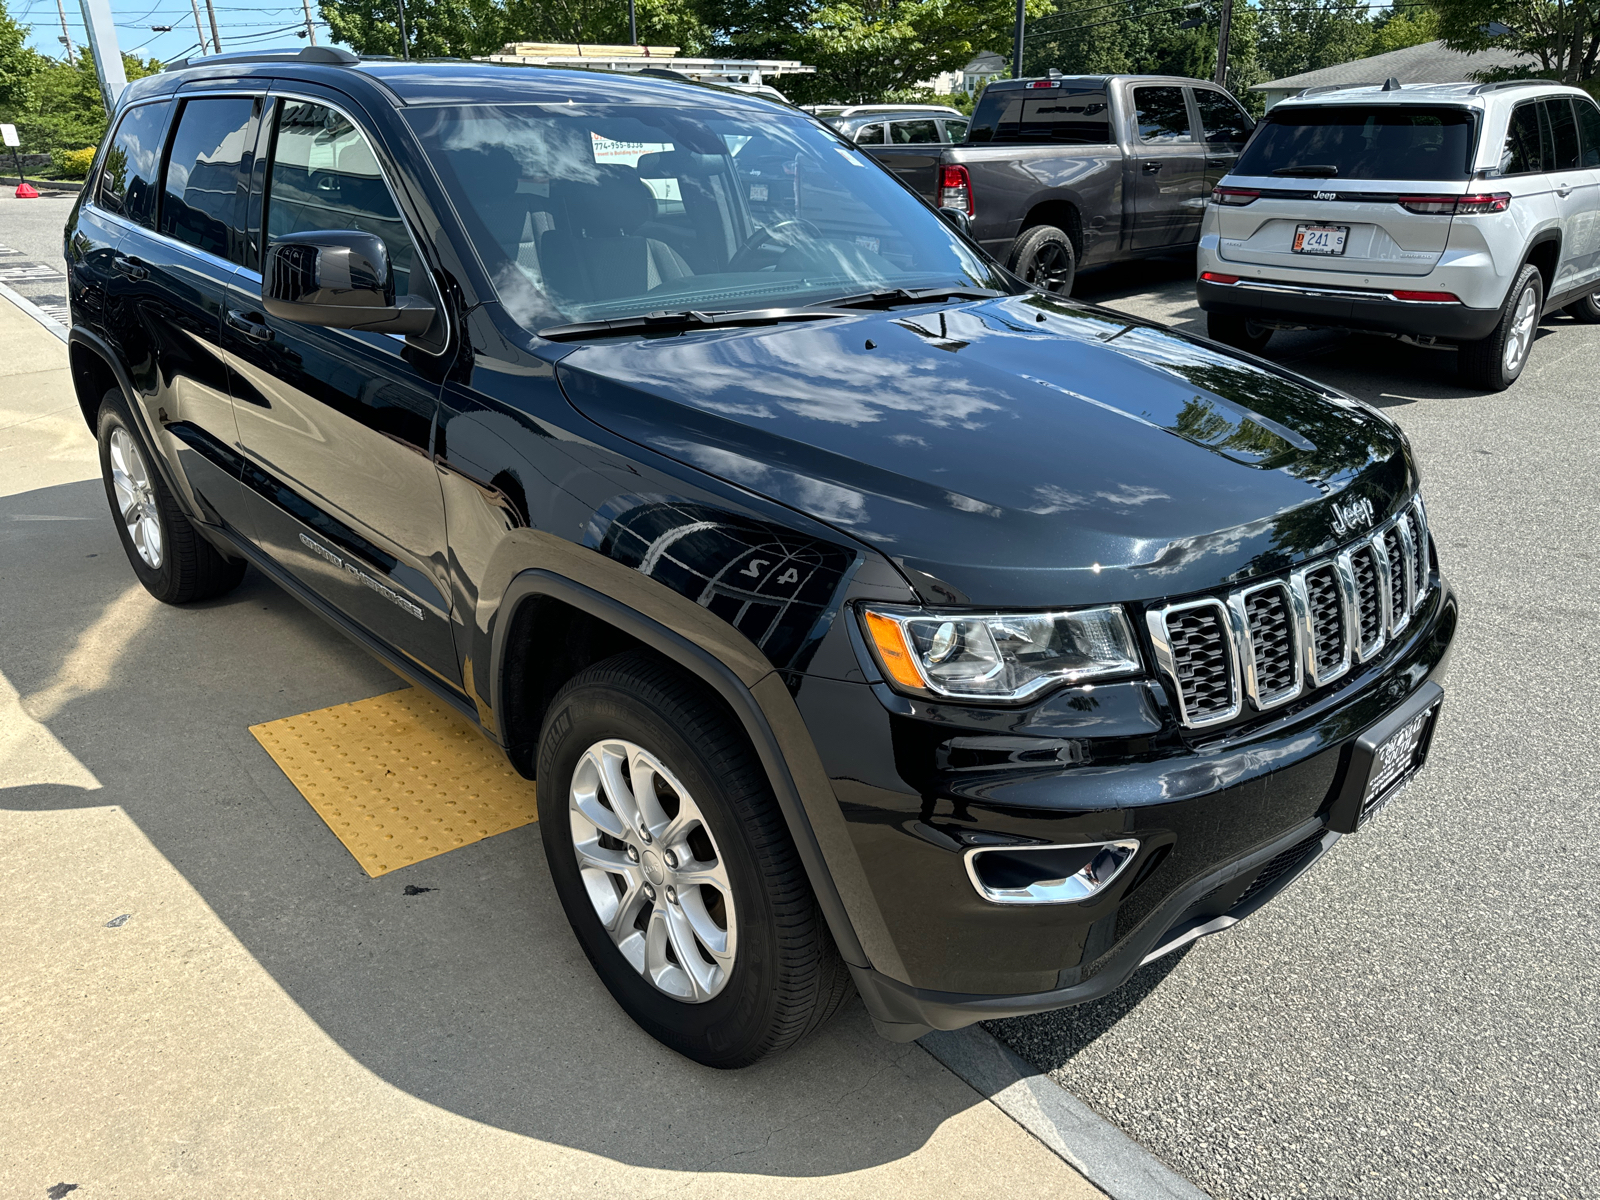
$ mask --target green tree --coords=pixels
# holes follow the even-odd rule
[[[626,0],[411,0],[406,5],[408,48],[413,57],[486,55],[499,52],[505,44],[521,41],[604,44],[624,44],[628,39]],[[394,0],[321,0],[319,7],[335,38],[363,54],[400,55],[398,6]],[[650,45],[676,45],[689,55],[699,53],[710,40],[710,33],[690,0],[636,0],[639,39]]]
[[[1596,60],[1600,50],[1600,0],[1433,0],[1439,16],[1439,36],[1452,50],[1475,51],[1496,47],[1522,51],[1530,55],[1538,66],[1508,74],[1536,74],[1570,82],[1585,81],[1596,76]]]
[[[107,131],[107,115],[98,82],[92,51],[81,49],[75,64],[38,56],[38,68],[32,79],[29,104],[17,114],[18,136],[27,152],[51,152],[97,146]],[[143,60],[123,54],[124,69],[129,82],[160,71],[162,63],[155,59]]]
[[[0,0],[0,114],[5,114],[9,120],[31,111],[35,81],[46,60],[26,46],[26,30],[11,18],[6,8],[4,0]]]
[[[1260,0],[1258,54],[1265,79],[1280,79],[1367,56],[1373,37],[1373,25],[1368,15],[1366,0],[1329,0],[1317,8],[1308,8],[1307,0]]]
[[[1372,39],[1368,51],[1369,55],[1389,52],[1436,40],[1440,37],[1439,12],[1433,8],[1415,5],[1402,8],[1392,8],[1380,14],[1374,23]]]

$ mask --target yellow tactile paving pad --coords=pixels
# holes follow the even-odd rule
[[[537,820],[535,784],[521,777],[485,738],[445,704],[419,688],[410,688],[364,700],[331,707],[249,727],[251,732],[370,877],[375,877]]]

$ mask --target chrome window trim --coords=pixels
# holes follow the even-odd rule
[[[230,274],[237,275],[260,282],[260,274],[196,246],[130,221],[126,218],[97,208],[97,215],[100,219],[114,223],[132,232],[156,239],[166,245],[191,255]]]
[[[1187,728],[1204,728],[1233,720],[1241,713],[1243,704],[1237,639],[1233,634],[1232,618],[1228,606],[1215,597],[1204,598],[1173,604],[1147,612],[1146,617],[1158,667],[1171,683],[1175,695],[1180,722]],[[1230,705],[1225,711],[1207,716],[1191,719],[1188,713],[1167,626],[1168,617],[1194,609],[1207,607],[1216,609],[1227,649],[1227,663],[1230,673],[1229,689]]]
[[[1326,559],[1292,570],[1290,577],[1290,591],[1301,628],[1303,669],[1312,689],[1334,681],[1348,672],[1352,664],[1352,650],[1349,595],[1341,576],[1337,559]],[[1315,629],[1312,623],[1307,576],[1324,569],[1332,570],[1339,598],[1341,658],[1339,664],[1325,673],[1320,670],[1317,658]]]
[[[453,327],[449,307],[433,276],[434,270],[423,251],[423,242],[418,237],[383,162],[363,124],[338,104],[323,97],[282,90],[272,86],[265,94],[269,100],[290,100],[321,105],[345,118],[367,146],[397,213],[412,243],[414,255],[425,267],[437,301],[436,309],[444,320],[444,333],[441,350],[434,352],[419,344],[413,347],[435,360],[448,353],[451,346]],[[264,267],[269,243],[268,224],[271,200],[271,179],[276,150],[276,116],[275,112],[263,184],[261,220],[262,262]],[[358,331],[338,331],[352,334]]]
[[[1227,606],[1233,622],[1240,651],[1238,655],[1244,692],[1255,710],[1265,711],[1295,699],[1304,691],[1299,622],[1295,618],[1296,612],[1291,588],[1282,579],[1270,579],[1229,593]],[[1252,595],[1272,589],[1282,590],[1289,615],[1290,654],[1294,677],[1292,688],[1265,698],[1260,695],[1253,635],[1249,627],[1247,603]]]

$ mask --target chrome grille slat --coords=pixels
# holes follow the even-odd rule
[[[1260,712],[1287,703],[1306,691],[1338,680],[1356,664],[1371,661],[1405,627],[1427,598],[1431,575],[1425,510],[1419,496],[1398,514],[1332,557],[1294,570],[1285,578],[1270,579],[1234,590],[1224,598],[1205,597],[1147,611],[1147,623],[1156,651],[1157,662],[1178,695],[1180,723],[1193,729],[1232,721],[1248,705]]]

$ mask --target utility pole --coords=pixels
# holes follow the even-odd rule
[[[57,0],[60,20],[63,33],[62,39],[65,45],[68,64],[75,64],[75,57],[74,48],[71,40],[66,18],[63,0]]]
[[[127,84],[125,71],[109,0],[80,0],[80,6],[103,100],[108,114],[114,112],[118,101]]]
[[[397,0],[401,55],[403,60],[409,60],[408,37],[405,14],[404,0]]]
[[[199,11],[198,0],[191,0],[191,4],[200,45],[200,54],[204,57],[207,53],[207,41]]]
[[[1016,0],[1013,65],[1013,79],[1020,79],[1023,75],[1023,58],[1025,23],[1025,6],[1026,0]]]
[[[635,0],[628,0],[629,35],[630,45],[638,45],[638,40],[636,16],[636,7]]]
[[[223,49],[214,8],[213,0],[206,0],[206,7],[211,28],[213,53],[221,53]]]
[[[1226,86],[1231,20],[1233,0],[1222,0],[1215,82],[1220,86]]]
[[[316,40],[314,26],[309,6],[309,0],[303,0],[307,33],[310,45],[316,46]]]

